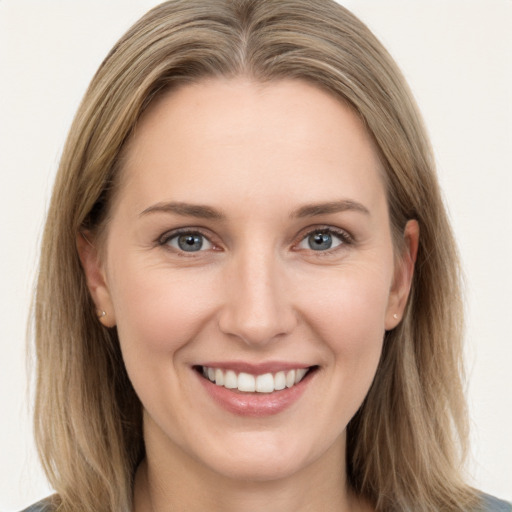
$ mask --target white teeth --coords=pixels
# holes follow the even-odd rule
[[[225,374],[224,383],[224,387],[228,388],[229,389],[233,389],[238,387],[238,380],[237,376],[235,372],[231,370],[228,370]]]
[[[279,371],[274,374],[268,373],[256,376],[248,373],[242,372],[237,375],[234,370],[223,370],[219,368],[206,367],[202,367],[202,373],[204,377],[219,386],[225,387],[229,389],[237,389],[243,392],[247,392],[270,393],[292,387],[300,382],[308,372],[308,368],[302,368],[285,371]]]
[[[302,368],[296,370],[295,380],[295,384],[299,383],[305,375],[307,373],[307,369]]]
[[[295,383],[295,370],[291,370],[287,372],[286,377],[286,385],[288,388],[292,387]]]
[[[274,381],[275,381],[274,386],[275,390],[281,390],[285,388],[286,386],[286,376],[284,371],[280,371],[275,374]]]
[[[270,373],[257,376],[256,381],[256,391],[262,393],[270,393],[274,391],[274,376]]]
[[[256,389],[256,385],[255,378],[253,375],[241,372],[238,376],[238,390],[248,392],[254,392]]]

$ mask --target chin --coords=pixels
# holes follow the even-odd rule
[[[297,473],[308,465],[305,463],[301,464],[299,460],[285,460],[281,457],[269,456],[262,459],[261,455],[256,459],[248,460],[245,456],[243,460],[236,459],[228,461],[223,464],[216,464],[215,467],[209,467],[216,473],[222,475],[227,479],[246,482],[275,482],[286,479]]]
[[[231,442],[225,445],[226,449],[223,453],[207,454],[209,461],[203,460],[212,471],[230,479],[248,482],[268,482],[286,479],[304,470],[311,465],[318,459],[322,457],[323,447],[317,447],[319,453],[314,453],[311,449],[311,444],[300,442],[292,442],[289,436],[276,436],[272,434],[266,433],[262,435],[258,435],[250,439],[244,439],[245,442]],[[308,450],[304,450],[306,446],[310,446]]]

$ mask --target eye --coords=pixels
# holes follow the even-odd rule
[[[183,231],[179,232],[169,233],[162,237],[159,243],[164,246],[168,246],[180,252],[198,252],[212,249],[213,245],[203,233],[192,231]]]
[[[323,252],[335,249],[341,245],[350,243],[351,241],[350,237],[346,232],[339,230],[335,230],[332,228],[324,228],[322,229],[317,229],[307,234],[301,241],[298,246],[299,249],[303,249],[317,251],[323,251]]]

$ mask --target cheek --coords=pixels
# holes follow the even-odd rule
[[[328,348],[329,362],[333,365],[332,386],[344,392],[335,396],[336,403],[331,404],[343,414],[342,423],[346,423],[359,407],[367,393],[372,382],[380,359],[385,330],[385,317],[392,277],[385,267],[373,266],[345,267],[336,277],[331,276],[323,280],[317,275],[316,286],[310,288],[307,300],[304,296],[304,308],[308,308],[308,323],[314,330],[314,336]]]
[[[334,352],[343,351],[349,352],[355,355],[374,345],[376,340],[381,341],[384,334],[385,318],[388,302],[391,283],[391,272],[387,271],[386,267],[354,265],[323,276],[317,274],[314,285],[307,286],[308,294],[302,294],[303,309],[309,317],[311,324],[315,326],[321,339],[329,340],[329,344]]]
[[[207,320],[211,306],[213,284],[212,279],[200,272],[171,272],[165,268],[148,268],[142,265],[130,265],[129,269],[118,268],[118,276],[129,276],[129,278],[115,279],[115,285],[113,289],[113,299],[119,336],[124,351],[131,350],[145,357],[153,355],[173,354],[195,337]]]
[[[323,396],[326,406],[316,411],[316,419],[307,420],[314,426],[318,423],[330,426],[325,431],[325,440],[332,439],[342,432],[361,405],[373,381],[381,355],[384,335],[385,314],[389,293],[391,274],[385,267],[374,265],[347,265],[329,273],[317,272],[315,276],[304,277],[302,289],[308,293],[300,293],[303,316],[308,326],[312,331],[311,339],[316,340],[317,346],[323,348],[325,373]]]

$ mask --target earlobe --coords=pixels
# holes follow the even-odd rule
[[[385,330],[391,330],[399,324],[402,318],[406,306],[412,283],[419,244],[419,225],[417,220],[411,219],[407,223],[404,229],[403,238],[403,249],[402,253],[397,259],[393,284],[390,294],[385,322]]]
[[[88,289],[96,307],[96,315],[101,323],[107,327],[114,327],[116,323],[113,305],[111,299],[109,288],[106,279],[102,261],[98,250],[93,242],[94,239],[90,233],[86,232],[78,232],[76,241],[78,253],[85,275]]]

